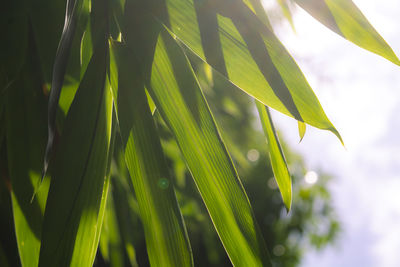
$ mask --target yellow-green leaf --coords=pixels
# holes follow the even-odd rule
[[[202,9],[215,9],[218,14],[219,35],[221,39],[221,44],[228,74],[230,80],[245,92],[262,103],[283,113],[318,128],[330,130],[340,138],[338,133],[325,114],[319,102],[298,66],[271,30],[262,22],[258,18],[247,5],[238,1],[220,1],[216,2],[210,1],[203,1]],[[199,27],[197,22],[195,8],[192,0],[166,0],[169,21],[162,18],[167,16],[157,15],[179,39],[203,59],[207,60],[204,55]],[[240,27],[240,32],[235,28]],[[214,67],[212,62],[208,62]]]
[[[249,202],[231,159],[221,138],[211,113],[199,86],[189,62],[182,50],[169,33],[163,30],[157,44],[153,65],[149,91],[160,113],[174,135],[185,159],[187,165],[194,179],[220,238],[234,266],[270,266],[269,256],[262,236],[260,232]]]
[[[118,72],[118,86],[117,101],[120,130],[125,154],[125,160],[131,177],[139,207],[145,233],[146,243],[149,259],[152,266],[193,266],[193,261],[190,246],[186,231],[176,198],[172,182],[162,150],[161,145],[149,106],[145,92],[143,76],[132,51],[128,48],[119,43],[113,43],[112,48],[113,54],[111,58],[115,60],[117,69],[110,72]]]
[[[112,101],[111,92],[106,80],[107,48],[104,44],[95,51],[69,110],[60,142],[54,162],[54,167],[43,224],[44,229],[41,243],[39,266],[92,266],[96,254],[105,206],[109,180],[106,176],[111,138],[111,125]]]
[[[267,139],[269,153],[272,167],[274,175],[281,193],[283,201],[286,207],[287,211],[289,211],[291,207],[292,197],[292,188],[290,174],[288,170],[286,161],[277,136],[271,117],[268,107],[264,106],[261,102],[256,102],[257,109],[258,109],[263,130]]]
[[[6,131],[5,135],[7,144],[8,166],[12,189],[11,194],[15,229],[18,249],[22,266],[36,267],[39,259],[40,242],[42,233],[42,222],[46,201],[49,184],[49,178],[45,177],[42,186],[35,199],[31,202],[31,197],[36,190],[37,186],[41,179],[42,159],[44,155],[44,149],[46,142],[46,106],[47,102],[43,93],[40,77],[40,68],[37,64],[37,55],[32,35],[29,36],[28,49],[29,56],[15,80],[10,86],[5,94],[5,117]]]
[[[365,49],[381,56],[398,65],[400,65],[400,61],[393,51],[383,38],[379,34],[368,21],[352,0],[295,0],[295,2],[323,24],[340,35],[359,46]]]
[[[306,132],[306,124],[302,122],[298,122],[298,128],[300,140],[299,142],[301,142],[304,137],[304,136]]]

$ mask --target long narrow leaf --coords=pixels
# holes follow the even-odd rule
[[[295,2],[323,24],[346,39],[365,49],[381,56],[387,59],[395,64],[400,65],[400,61],[391,48],[368,21],[352,0],[295,0]]]
[[[268,142],[270,157],[274,173],[285,204],[287,209],[290,210],[292,193],[291,190],[291,182],[285,159],[281,149],[279,143],[271,118],[270,119],[268,108],[256,101],[257,108],[259,112],[264,131],[266,135]],[[222,53],[222,49],[218,33],[218,25],[216,13],[211,10],[202,9],[197,0],[195,0],[195,4],[203,46],[205,56],[209,62],[215,66],[220,73],[226,77],[228,77],[227,71],[225,65],[225,61]],[[223,78],[221,79],[214,79],[214,90],[221,90],[220,87],[229,88],[231,85],[229,81]]]
[[[154,58],[150,88],[150,92],[163,118],[173,133],[205,203],[219,236],[234,266],[270,266],[269,258],[264,241],[256,222],[248,199],[227,151],[221,139],[212,116],[188,60],[181,49],[172,37],[164,30],[161,38],[159,38]]]
[[[88,66],[87,70],[68,113],[54,164],[54,168],[43,225],[44,229],[40,254],[39,266],[91,266],[94,260],[101,226],[108,186],[108,179],[105,179],[106,175],[107,163],[111,134],[111,117],[112,103],[111,93],[106,82],[107,47],[101,45],[95,52]]]
[[[53,69],[53,73],[48,108],[48,139],[44,161],[43,173],[42,176],[44,176],[47,170],[50,158],[53,148],[54,140],[56,129],[56,116],[60,94],[63,83],[69,57],[71,47],[77,23],[81,10],[83,0],[67,0],[64,28],[62,34],[57,51]]]
[[[118,71],[118,96],[117,96],[121,137],[125,150],[125,158],[135,191],[144,228],[149,259],[152,266],[192,266],[193,262],[189,243],[186,231],[176,198],[172,183],[155,126],[144,89],[144,80],[133,53],[126,48],[116,43],[113,46],[114,57],[118,70],[111,70],[111,72]]]
[[[318,128],[329,130],[339,136],[336,130],[326,116],[318,100],[295,62],[270,29],[258,19],[248,6],[238,1],[219,1],[215,4],[211,1],[203,1],[203,9],[216,9],[218,16],[219,32],[227,70],[230,80],[245,92],[264,104],[285,114],[296,118]],[[165,23],[174,34],[186,45],[202,58],[205,59],[201,41],[201,36],[197,22],[195,9],[192,0],[165,0],[169,17],[165,20],[166,16],[156,15],[159,19]],[[247,44],[254,43],[253,48],[249,47],[240,35],[245,35],[248,30]],[[257,63],[254,61],[261,54],[268,62],[264,60]],[[262,35],[262,43],[259,38],[253,41],[251,36],[257,36]],[[241,33],[234,26],[240,27]],[[283,92],[279,97],[278,92]]]
[[[276,133],[271,117],[268,107],[264,106],[261,102],[256,102],[257,109],[258,109],[263,130],[267,139],[268,147],[271,163],[275,178],[279,187],[283,200],[288,211],[290,210],[292,199],[292,190],[290,174],[288,170],[287,164]]]
[[[42,189],[38,193],[34,201],[30,201],[33,194],[37,190],[37,185],[41,179],[40,175],[42,166],[41,160],[44,155],[44,147],[46,143],[46,100],[42,90],[42,85],[40,69],[38,65],[38,59],[32,33],[29,34],[28,50],[29,56],[16,80],[11,84],[9,89],[5,95],[5,112],[6,136],[8,159],[8,167],[12,189],[11,194],[15,229],[18,248],[22,266],[29,266],[36,267],[38,263],[40,244],[42,229],[42,219],[47,196],[49,181],[46,177],[43,181]]]
[[[306,132],[306,124],[301,122],[298,122],[298,128],[300,140],[299,142],[301,142],[304,137],[304,136]]]

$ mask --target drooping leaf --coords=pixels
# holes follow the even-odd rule
[[[172,183],[152,116],[146,97],[142,72],[133,54],[127,47],[114,42],[112,49],[116,63],[118,75],[118,90],[117,101],[120,130],[125,152],[125,160],[131,177],[139,207],[145,233],[147,250],[151,266],[193,266],[193,261],[186,231],[176,198]]]
[[[306,132],[306,124],[302,122],[298,122],[298,128],[300,140],[299,142],[301,142],[304,137],[304,136]]]
[[[112,184],[113,186],[113,194],[115,206],[115,210],[118,222],[118,226],[128,260],[132,267],[137,267],[138,265],[136,257],[135,244],[135,239],[138,235],[137,233],[142,230],[139,220],[139,210],[137,202],[132,193],[132,188],[128,171],[126,167],[125,158],[123,151],[119,151],[121,152],[115,156],[117,168],[113,169],[118,171],[113,174]]]
[[[96,49],[85,73],[68,113],[60,142],[54,162],[54,169],[43,224],[44,229],[41,243],[39,266],[92,266],[96,254],[105,206],[109,180],[106,175],[111,139],[111,125],[112,101],[111,92],[106,81],[107,53],[108,47],[104,44]]]
[[[318,100],[295,62],[276,37],[266,25],[258,19],[248,6],[238,1],[203,1],[202,9],[216,9],[218,16],[219,33],[229,79],[240,88],[248,94],[264,104],[285,114],[296,118],[318,128],[330,130],[339,137],[338,133],[326,116]],[[202,58],[206,61],[201,42],[201,36],[197,22],[195,9],[192,0],[165,0],[169,16],[169,20],[160,15],[157,15],[180,40]],[[235,27],[240,27],[240,34]]]
[[[271,164],[275,178],[281,193],[283,201],[286,207],[287,211],[289,211],[291,207],[292,197],[292,188],[290,175],[284,155],[279,142],[278,137],[273,124],[270,112],[266,106],[259,102],[256,102],[257,109],[258,109],[263,130],[267,139],[269,155],[270,155]]]
[[[74,35],[79,17],[82,9],[82,4],[84,0],[67,0],[65,16],[65,21],[63,30],[60,41],[58,46],[53,68],[51,87],[49,98],[48,111],[48,139],[44,161],[43,172],[42,176],[44,176],[47,170],[49,162],[52,152],[54,143],[54,139],[56,131],[56,117],[59,99],[69,58]]]
[[[218,26],[216,13],[209,10],[202,9],[200,8],[197,0],[195,0],[195,4],[203,48],[206,59],[218,69],[219,73],[214,72],[214,82],[213,90],[222,90],[222,88],[230,88],[232,85],[229,80],[221,78],[220,76],[228,77],[227,71],[225,65],[225,61],[222,53],[222,49],[218,33]],[[272,121],[270,117],[268,108],[256,100],[256,104],[264,131],[268,141],[269,151],[272,166],[282,197],[287,209],[290,210],[292,193],[291,190],[291,182],[285,159],[278,140]],[[195,53],[191,53],[191,57],[193,57]],[[186,50],[190,53],[189,49]]]
[[[37,189],[37,185],[41,179],[40,175],[42,166],[42,161],[44,154],[44,147],[46,143],[46,100],[42,90],[42,83],[40,69],[38,65],[38,60],[37,51],[31,30],[28,39],[28,49],[29,56],[22,67],[21,71],[5,94],[6,99],[5,104],[5,115],[8,168],[11,181],[11,192],[16,239],[21,262],[22,266],[28,266],[36,267],[38,263],[41,236],[42,232],[42,219],[48,191],[49,179],[44,178],[42,188],[38,193],[35,199],[31,203],[31,198],[33,194]]]
[[[124,248],[122,243],[121,236],[119,230],[118,221],[115,209],[115,206],[112,194],[111,193],[108,197],[104,216],[104,220],[101,233],[100,244],[100,250],[105,261],[109,263],[113,267],[121,267],[125,266],[124,259]],[[110,191],[113,192],[113,187],[110,187]]]
[[[159,111],[174,135],[185,159],[187,165],[194,179],[222,242],[234,266],[270,266],[269,256],[262,236],[256,222],[248,199],[228,153],[221,139],[212,116],[188,60],[182,50],[169,33],[163,30],[162,35],[158,40],[156,51],[154,57],[151,79],[149,89]]]
[[[293,21],[292,15],[288,5],[288,0],[278,0],[278,3],[281,9],[283,14],[290,24],[293,30],[295,30],[295,27]]]
[[[381,56],[387,59],[395,64],[400,65],[400,61],[393,51],[383,38],[379,34],[368,21],[352,0],[295,0],[295,2],[323,24],[338,34],[359,46],[365,49]]]

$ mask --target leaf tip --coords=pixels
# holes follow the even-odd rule
[[[338,131],[333,127],[331,127],[327,129],[332,132],[339,140],[344,148],[346,149],[346,147],[342,138]]]
[[[306,131],[306,124],[304,122],[298,121],[298,125],[299,137],[300,137],[299,144],[302,141],[305,135]]]

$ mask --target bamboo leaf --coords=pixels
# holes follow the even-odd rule
[[[263,130],[267,139],[268,147],[271,163],[275,178],[279,187],[282,197],[284,203],[286,207],[287,211],[289,211],[291,207],[292,197],[292,188],[290,174],[288,170],[286,161],[277,136],[268,107],[264,106],[261,102],[256,102],[257,109],[258,109]]]
[[[218,26],[216,13],[209,10],[202,9],[197,0],[195,0],[195,4],[203,48],[205,56],[209,62],[218,68],[218,70],[221,74],[214,72],[217,79],[214,79],[214,90],[221,90],[222,88],[230,88],[232,85],[229,80],[218,77],[222,75],[228,77],[220,41],[218,34]],[[290,210],[292,196],[290,175],[287,168],[286,162],[277,137],[272,121],[270,117],[268,108],[256,100],[256,105],[259,113],[264,132],[267,137],[271,163],[284,202],[288,211]],[[189,55],[193,58],[193,52]],[[189,49],[186,50],[190,53]]]
[[[219,33],[228,75],[230,80],[245,92],[262,103],[283,113],[318,128],[329,130],[340,138],[338,133],[326,116],[319,102],[308,83],[295,62],[280,42],[267,26],[261,22],[253,12],[244,3],[225,1],[214,2],[210,1],[203,1],[202,9],[214,9],[218,14]],[[196,18],[196,12],[192,0],[165,0],[169,19],[165,19],[166,15],[156,15],[159,20],[163,21],[174,34],[186,45],[206,61],[202,47],[200,30]],[[235,27],[240,27],[240,32]]]
[[[187,165],[194,179],[222,242],[234,266],[270,266],[269,258],[264,241],[256,222],[248,199],[228,153],[220,137],[211,113],[188,61],[184,53],[172,37],[164,30],[158,41],[154,59],[149,89],[159,111],[174,135],[185,159]]]
[[[40,174],[42,166],[41,160],[44,155],[44,147],[46,143],[46,100],[42,90],[42,85],[40,69],[38,65],[38,57],[32,32],[30,32],[28,39],[28,50],[29,56],[15,80],[10,86],[5,95],[5,113],[6,135],[9,174],[11,181],[11,192],[14,222],[18,249],[22,266],[28,266],[36,267],[38,263],[41,236],[42,232],[42,219],[48,191],[49,179],[44,178],[42,188],[33,202],[30,201],[33,194],[37,188],[36,186],[41,180]]]
[[[383,38],[379,34],[368,21],[352,0],[295,0],[295,2],[323,24],[346,39],[367,50],[383,57],[387,59],[395,64],[400,65],[400,61],[393,51]]]
[[[138,265],[136,258],[134,236],[142,236],[137,234],[142,228],[140,227],[138,205],[132,193],[132,187],[129,181],[129,174],[125,163],[125,159],[123,151],[120,151],[116,158],[116,164],[118,167],[118,171],[113,176],[112,182],[113,188],[113,198],[115,205],[115,210],[121,237],[123,242],[126,254],[130,264],[133,267],[137,267]]]
[[[136,195],[140,210],[140,215],[144,228],[149,259],[152,266],[193,266],[191,251],[186,231],[176,198],[172,183],[155,126],[145,93],[143,76],[140,68],[137,64],[134,54],[120,44],[114,43],[112,49],[118,70],[118,92],[117,96],[121,137],[125,150],[125,159]]]
[[[42,239],[39,266],[92,266],[97,247],[104,212],[109,180],[106,174],[111,136],[111,120],[112,102],[111,93],[106,81],[107,47],[103,45],[96,49],[81,83],[68,113],[54,163],[54,169],[44,218]]]
[[[301,122],[298,122],[298,128],[300,140],[299,143],[301,142],[304,137],[304,136],[306,132],[306,124]]]
[[[124,248],[122,243],[121,236],[119,230],[117,215],[116,214],[114,202],[112,194],[108,196],[104,218],[103,227],[101,232],[100,247],[101,252],[103,257],[111,266],[116,267],[121,267],[125,266],[124,259]],[[111,193],[113,190],[113,186],[110,189]]]
[[[79,16],[81,12],[83,0],[67,0],[65,19],[65,23],[57,51],[54,63],[52,80],[51,85],[51,89],[49,97],[48,112],[48,139],[44,161],[43,172],[42,177],[46,174],[52,151],[56,129],[56,116],[60,94],[64,80],[64,76],[66,71],[71,47]]]
[[[283,14],[290,24],[293,30],[295,30],[295,27],[293,21],[292,15],[288,5],[288,1],[286,0],[278,0],[278,3],[281,9]]]

